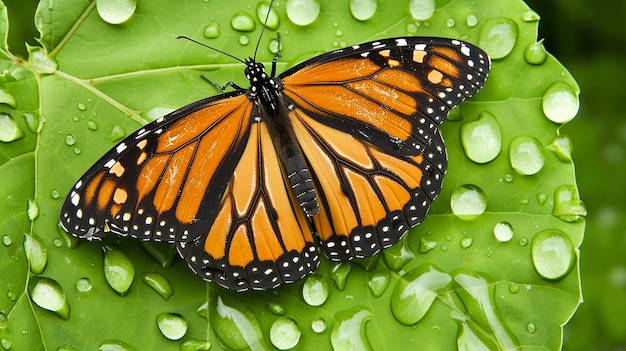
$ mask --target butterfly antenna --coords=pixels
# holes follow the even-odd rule
[[[271,0],[269,5],[267,14],[266,15],[260,35],[255,48],[253,59],[256,60],[256,57],[258,49],[259,48],[262,37],[267,26],[267,24],[271,11],[274,1],[275,0]]]
[[[231,58],[232,58],[244,64],[246,64],[246,62],[237,57],[230,54],[224,51],[220,50],[216,48],[203,43],[184,35],[181,35],[176,38],[178,39],[185,39],[192,42],[212,50]]]

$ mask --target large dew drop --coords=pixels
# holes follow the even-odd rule
[[[518,33],[518,29],[517,25],[513,20],[506,18],[490,18],[484,23],[479,36],[479,42],[478,46],[487,52],[491,58],[495,60],[504,58],[511,53],[517,41]]]
[[[527,136],[519,136],[512,140],[509,147],[509,153],[511,166],[520,174],[525,175],[533,175],[539,172],[543,167],[545,163],[545,150],[541,143],[533,137]]]
[[[119,250],[110,246],[103,246],[104,256],[104,271],[105,279],[112,289],[122,296],[126,295],[132,283],[134,276],[134,267],[131,261]]]
[[[567,276],[574,266],[576,257],[575,250],[568,235],[556,229],[547,229],[535,235],[532,241],[531,249],[533,265],[538,274],[543,278],[549,280],[559,280]]]
[[[112,24],[119,24],[123,23],[127,21],[131,18],[134,13],[136,8],[137,2],[136,0],[96,0],[97,11],[100,17],[106,22]]]
[[[306,279],[303,285],[302,290],[302,294],[305,302],[311,306],[320,306],[325,303],[329,295],[330,290],[328,282],[322,277],[318,275],[314,274]]]
[[[567,84],[560,82],[556,82],[548,88],[544,94],[542,102],[543,110],[546,117],[553,122],[562,124],[570,121],[577,115],[579,108],[579,103],[578,92],[573,89]]]
[[[223,347],[229,350],[269,350],[271,349],[265,340],[258,321],[253,312],[242,303],[229,297],[216,296],[211,298],[211,311],[209,315],[210,324]]]
[[[47,259],[48,257],[47,250],[40,237],[33,233],[32,235],[24,234],[25,238],[24,243],[24,251],[32,273],[35,274],[41,274],[44,270],[47,264]]]
[[[575,187],[571,185],[564,185],[556,188],[554,195],[554,205],[552,214],[556,217],[566,222],[574,222],[587,215],[587,211],[583,202],[579,199],[577,191]]]
[[[472,220],[483,214],[487,205],[487,198],[482,189],[474,185],[468,184],[458,187],[452,194],[450,202],[451,208],[454,214],[458,217],[465,220]]]
[[[163,299],[167,300],[171,297],[173,293],[173,289],[171,285],[167,279],[161,274],[152,272],[150,272],[141,274],[142,281],[156,291]]]
[[[59,283],[52,279],[44,277],[34,277],[29,284],[29,293],[32,301],[40,307],[56,314],[60,317],[66,320],[69,319],[70,307],[68,303],[63,289]]]
[[[290,318],[280,317],[271,325],[269,334],[271,343],[279,350],[286,350],[293,349],[298,343],[302,334],[296,322]]]
[[[256,26],[254,18],[245,12],[237,12],[231,19],[231,27],[235,30],[243,32],[250,32],[254,30]]]
[[[260,23],[266,23],[267,28],[273,30],[277,30],[279,26],[280,20],[279,22],[279,17],[275,9],[270,7],[270,1],[262,1],[257,4],[256,10],[257,18]],[[265,21],[267,17],[267,23]],[[269,10],[269,15],[267,14]]]
[[[341,351],[356,350],[369,351],[371,349],[364,330],[367,322],[372,319],[372,313],[367,309],[360,307],[356,307],[352,309],[338,312],[334,317],[334,322],[331,330],[330,339],[334,351]]]
[[[436,5],[434,0],[411,0],[409,4],[409,11],[412,17],[416,20],[420,21],[424,21],[430,19],[433,15],[436,9]]]
[[[502,141],[500,128],[494,116],[487,112],[483,112],[476,121],[468,122],[463,125],[461,129],[461,140],[467,157],[477,163],[483,164],[491,161],[497,157],[501,150],[502,146]]]
[[[0,111],[0,142],[11,142],[19,139],[24,137],[24,133],[19,127],[13,117],[9,114]]]
[[[172,340],[179,340],[186,334],[187,330],[187,322],[180,314],[172,313],[162,313],[157,316],[157,325],[160,331],[167,339]]]
[[[376,11],[377,7],[377,0],[350,0],[350,9],[352,16],[356,19],[360,21],[365,21],[373,17]]]
[[[288,0],[286,6],[286,12],[288,17],[290,21],[297,25],[301,26],[305,26],[309,25],[315,21],[318,17],[320,12],[320,5],[317,1],[313,0]]]

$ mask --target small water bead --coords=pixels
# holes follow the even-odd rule
[[[256,10],[257,18],[260,23],[265,23],[268,29],[277,30],[279,26],[280,20],[277,12],[274,7],[270,8],[270,1],[262,1],[257,4]],[[269,16],[267,15],[269,10]],[[267,22],[265,21],[267,17]]]
[[[126,135],[126,132],[124,128],[118,125],[114,125],[116,126],[113,126],[112,130],[109,136],[110,141],[115,142],[122,140]]]
[[[334,264],[331,268],[329,276],[335,283],[339,291],[344,291],[347,277],[351,269],[351,262],[340,262]]]
[[[537,329],[536,325],[532,322],[527,324],[527,331],[531,334],[532,334],[536,333]]]
[[[160,331],[167,339],[172,340],[179,340],[186,334],[187,330],[187,322],[182,315],[175,313],[160,313],[157,317],[157,325]]]
[[[280,51],[281,47],[280,42],[276,39],[271,39],[268,44],[268,49],[271,53],[276,54]]]
[[[136,9],[137,0],[96,0],[97,11],[100,17],[106,22],[110,24],[119,24],[123,23],[127,21],[131,18],[134,13]]]
[[[467,238],[463,238],[460,240],[460,244],[462,248],[466,249],[472,246],[473,242],[473,239],[470,237],[465,237]]]
[[[540,16],[535,12],[531,10],[527,10],[529,11],[525,11],[522,15],[522,20],[526,22],[535,22],[540,20]]]
[[[487,52],[492,59],[496,60],[501,59],[509,55],[513,49],[517,41],[518,33],[518,26],[514,21],[508,18],[488,18],[485,22],[481,29],[478,46]]]
[[[30,113],[22,113],[22,115],[28,128],[32,133],[36,133],[38,132],[39,124],[39,120],[38,116],[35,115]]]
[[[67,134],[65,137],[65,141],[66,145],[71,146],[75,144],[76,140],[73,134]]]
[[[468,27],[475,27],[478,23],[479,21],[476,15],[472,14],[469,14],[466,18],[466,23]]]
[[[318,275],[314,274],[308,277],[305,281],[302,288],[302,294],[305,302],[311,306],[320,306],[326,302],[330,291],[328,282],[322,277]]]
[[[215,39],[219,37],[221,33],[220,26],[218,22],[211,22],[206,26],[204,31],[203,34],[205,38],[210,39]]]
[[[25,134],[20,128],[17,124],[14,118],[9,114],[4,112],[0,112],[0,141],[5,143],[12,142],[19,139],[24,138]]]
[[[85,111],[87,108],[85,104],[81,102],[82,103],[78,103],[77,106],[77,108],[81,111]]]
[[[535,235],[532,241],[531,249],[533,265],[538,274],[543,278],[549,280],[559,280],[567,276],[574,266],[576,259],[576,254],[571,241],[568,235],[556,229],[547,229]]]
[[[272,313],[280,316],[285,315],[286,311],[286,308],[281,304],[277,302],[274,302],[268,301],[265,306]]]
[[[210,350],[212,346],[210,342],[202,340],[188,339],[181,343],[180,346],[179,350],[182,351],[206,351]]]
[[[89,292],[92,288],[93,286],[90,279],[85,277],[86,278],[81,278],[77,280],[76,285],[76,289],[80,292],[84,293]]]
[[[543,44],[543,38],[538,42],[529,44],[526,48],[524,52],[524,57],[526,61],[530,64],[535,65],[540,65],[544,63],[547,59],[548,55],[546,50]]]
[[[63,244],[63,240],[60,238],[57,238],[53,239],[53,245],[58,248],[62,246]]]
[[[344,350],[358,350],[367,351],[372,350],[366,337],[365,328],[367,322],[373,318],[372,312],[362,307],[356,307],[352,309],[338,312],[334,315],[334,322],[331,330],[330,339],[333,350],[341,351]]]
[[[350,0],[350,9],[352,16],[356,19],[360,21],[364,21],[368,20],[373,17],[377,9],[377,0]]]
[[[17,297],[16,293],[12,291],[7,291],[6,296],[9,301],[14,302],[16,301]]]
[[[556,157],[562,162],[569,162],[572,160],[573,142],[571,138],[567,135],[561,134],[556,137],[546,148],[552,152],[553,152]]]
[[[324,332],[326,330],[327,326],[326,322],[323,317],[319,317],[314,319],[313,319],[311,323],[311,328],[314,332],[319,334]]]
[[[297,25],[301,26],[305,26],[309,25],[315,21],[318,17],[320,12],[320,4],[315,0],[288,0],[286,6],[286,12],[288,17],[291,22]]]
[[[368,286],[370,290],[375,297],[379,297],[383,294],[390,282],[391,276],[389,271],[379,271],[369,275]]]
[[[110,287],[121,296],[126,295],[132,283],[134,276],[134,267],[131,261],[119,250],[111,246],[107,245],[103,246],[104,256],[104,266],[103,264],[105,278]]]
[[[458,218],[466,220],[471,220],[476,218],[483,214],[487,206],[487,198],[483,190],[478,186],[470,184],[459,186],[452,194],[450,202],[452,211]]]
[[[167,278],[162,275],[158,273],[152,272],[148,272],[141,275],[143,282],[149,286],[159,294],[163,299],[168,300],[172,296],[174,292],[172,287]]]
[[[280,350],[288,350],[294,348],[298,343],[302,334],[296,322],[290,318],[280,317],[274,322],[270,328],[269,334],[271,343]]]
[[[238,42],[239,42],[240,45],[244,46],[249,44],[250,40],[248,36],[242,34],[239,38]]]
[[[58,199],[60,196],[60,192],[56,189],[52,189],[50,193],[51,198],[54,199]]]
[[[436,247],[437,247],[438,243],[439,242],[429,240],[421,236],[420,240],[420,244],[418,250],[419,254],[425,254],[429,252]]]
[[[72,116],[72,120],[75,122],[76,122],[80,121],[80,117],[79,117],[75,115],[76,116]]]
[[[236,13],[235,13],[231,19],[231,27],[235,30],[245,32],[251,32],[256,28],[256,24],[253,17],[245,12],[241,11]]]
[[[548,198],[548,195],[545,193],[541,192],[537,194],[537,203],[541,206],[543,206],[546,202]]]
[[[4,312],[0,312],[0,331],[7,329],[9,325],[8,319],[5,313]]]
[[[10,235],[6,234],[2,236],[2,242],[4,246],[8,246],[12,245],[13,241]]]
[[[446,21],[446,26],[450,28],[454,27],[456,24],[456,20],[453,18],[448,18]]]
[[[544,94],[542,101],[544,115],[553,122],[561,124],[571,121],[575,117],[578,112],[580,104],[579,99],[579,91],[572,88],[567,84],[560,82],[556,82],[549,87]]]
[[[424,21],[430,19],[433,15],[436,9],[436,5],[434,0],[411,0],[409,3],[409,11],[412,17],[416,20],[420,21]]]
[[[502,222],[498,223],[494,226],[493,233],[496,238],[499,242],[507,242],[511,240],[514,234],[513,229],[510,223],[506,222]]]
[[[418,323],[426,314],[430,309],[441,289],[445,288],[451,282],[451,277],[441,269],[431,264],[425,264],[405,274],[398,282],[391,297],[391,309],[392,313],[398,322],[407,325],[412,325]]]
[[[100,128],[99,127],[96,121],[95,121],[91,119],[87,120],[87,128],[92,131],[96,131]]]
[[[57,281],[46,277],[36,277],[29,282],[29,293],[32,300],[35,304],[42,308],[50,311],[56,314],[63,319],[69,319],[70,307],[68,303],[63,289]]]
[[[41,238],[37,235],[33,233],[32,235],[24,234],[25,239],[23,245],[26,258],[29,263],[30,270],[34,274],[41,274],[44,270],[47,264],[47,249],[44,244]]]
[[[476,121],[464,123],[461,129],[461,140],[466,156],[471,160],[477,163],[482,164],[492,161],[498,156],[502,148],[502,139],[499,124],[493,115],[487,112],[483,112]]]
[[[0,337],[0,347],[1,347],[5,350],[10,350],[12,346],[12,345],[11,341],[7,338],[6,337],[2,337],[1,339]]]
[[[37,202],[33,200],[29,199],[28,198],[27,205],[27,214],[30,221],[34,221],[39,215],[39,207]]]
[[[519,243],[521,246],[525,246],[528,245],[528,239],[524,237],[522,238],[520,238]]]
[[[511,294],[515,294],[519,292],[519,285],[514,283],[513,283],[509,285],[509,291]]]
[[[554,205],[552,213],[554,216],[566,222],[574,222],[587,215],[587,211],[583,202],[579,199],[577,191],[575,187],[571,185],[566,185],[556,188],[554,196]]]
[[[406,26],[406,30],[408,34],[414,35],[417,31],[418,30],[418,26],[414,23],[408,23]]]
[[[512,140],[509,146],[509,156],[511,165],[516,172],[523,175],[533,175],[541,171],[545,163],[545,151],[543,146],[536,138],[529,136],[519,136]]]

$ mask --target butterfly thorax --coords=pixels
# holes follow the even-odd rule
[[[250,87],[248,90],[248,97],[253,101],[261,104],[266,108],[274,112],[278,110],[278,94],[282,88],[279,80],[267,74],[265,67],[262,63],[257,62],[253,59],[249,59],[244,73],[250,83]]]

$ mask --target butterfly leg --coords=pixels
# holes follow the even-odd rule
[[[217,83],[211,80],[207,77],[205,75],[201,75],[201,79],[202,78],[209,83],[215,87],[223,92],[228,88],[231,87],[235,90],[244,90],[244,89],[234,83],[235,82],[230,81],[225,84],[221,86]]]

